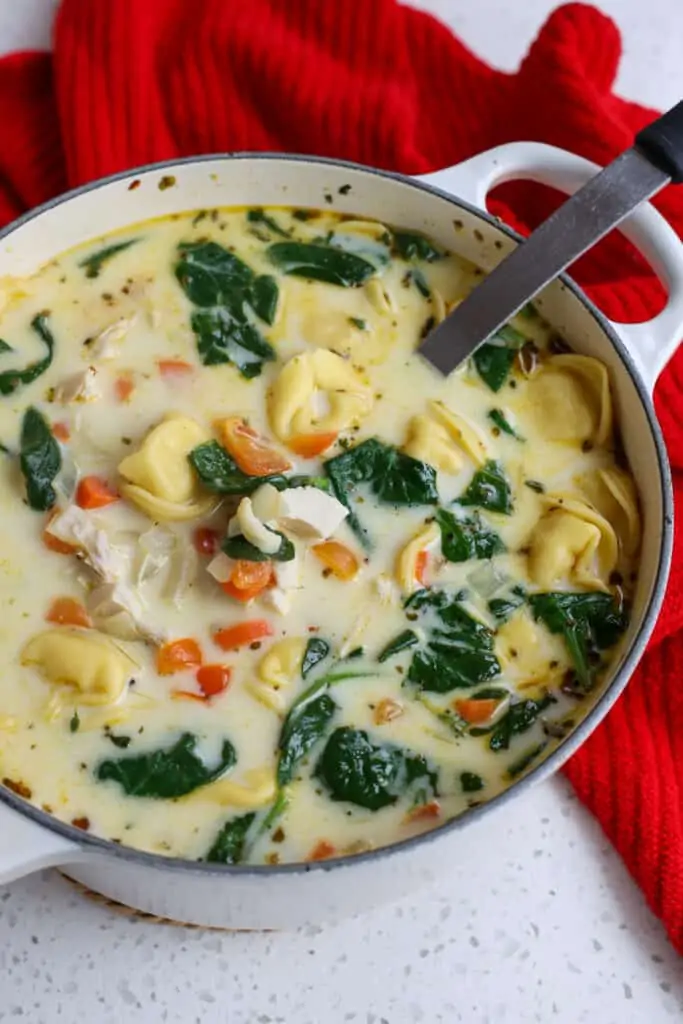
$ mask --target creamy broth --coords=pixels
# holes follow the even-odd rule
[[[392,843],[433,827],[491,798],[544,758],[579,721],[625,627],[640,533],[637,494],[618,442],[606,370],[597,360],[573,354],[530,307],[462,369],[445,380],[415,354],[420,337],[475,285],[480,271],[420,236],[324,211],[224,209],[153,220],[64,254],[29,280],[2,282],[0,381],[2,619],[0,641],[5,669],[0,686],[0,772],[5,784],[61,819],[118,842],[156,853],[226,862],[283,863],[352,853]],[[28,382],[10,374],[46,360],[53,344],[53,360]]]

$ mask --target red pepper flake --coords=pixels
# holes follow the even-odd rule
[[[318,861],[330,858],[336,854],[336,849],[328,840],[320,840],[312,850],[307,859],[309,861]]]
[[[89,831],[90,827],[90,822],[88,817],[84,816],[72,819],[71,824],[75,827],[84,831]]]
[[[130,191],[136,190],[141,184],[141,180],[139,179],[135,179],[129,184],[128,189]]]

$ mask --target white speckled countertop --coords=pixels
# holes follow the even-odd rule
[[[87,899],[57,873],[34,876],[0,891],[0,1021],[24,1020],[29,1024],[121,1024],[370,1024],[457,1023],[470,1024],[662,1024],[683,1019],[683,967],[618,858],[562,779],[537,787],[530,795],[462,840],[468,844],[467,859],[448,885],[334,927],[283,934],[210,932],[132,920]],[[683,92],[679,45],[683,34],[682,0],[604,0],[601,6],[618,20],[624,35],[625,57],[618,85],[622,93],[659,107],[673,104]],[[452,25],[475,50],[505,69],[513,67],[549,10],[554,0],[414,0]],[[0,52],[22,47],[47,46],[54,0],[0,0]]]

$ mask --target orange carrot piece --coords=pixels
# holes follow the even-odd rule
[[[173,690],[171,693],[171,698],[175,700],[185,700],[194,701],[202,704],[206,704],[206,698],[202,695],[194,692],[181,690]]]
[[[338,436],[337,431],[332,433],[300,435],[291,439],[287,442],[287,446],[296,454],[303,458],[308,459],[313,458],[321,454],[334,444]]]
[[[319,861],[328,859],[336,854],[336,848],[328,840],[320,840],[315,846],[307,858],[308,861]]]
[[[213,636],[214,642],[222,649],[228,651],[247,645],[273,635],[274,631],[272,625],[265,619],[255,619],[242,622],[217,631]]]
[[[231,670],[228,666],[220,664],[211,664],[200,667],[196,673],[196,680],[205,698],[209,698],[217,695],[225,691],[230,683],[231,675]]]
[[[201,650],[196,640],[189,638],[184,638],[166,643],[158,649],[156,657],[156,665],[159,675],[171,675],[184,670],[196,668],[202,664]]]
[[[467,699],[463,698],[454,700],[452,705],[459,715],[469,724],[480,724],[488,721],[494,714],[500,703],[499,699]]]
[[[48,516],[42,535],[42,540],[45,547],[56,553],[66,555],[70,555],[79,550],[78,546],[69,543],[60,539],[49,532],[48,528],[51,521],[60,513],[58,509],[52,509]]]
[[[135,383],[131,373],[126,373],[119,376],[114,383],[114,390],[117,400],[122,403],[128,401],[135,388]]]
[[[57,422],[52,425],[52,434],[57,440],[63,443],[68,442],[71,436],[68,424],[64,422]]]
[[[194,372],[193,365],[183,360],[175,359],[165,359],[157,361],[157,365],[162,376],[166,378],[181,377],[186,376]]]
[[[410,810],[404,819],[405,822],[410,822],[434,819],[439,817],[441,812],[440,804],[435,800],[416,807]]]
[[[52,603],[45,617],[46,621],[51,623],[88,628],[92,626],[92,622],[84,606],[76,599],[69,597],[58,597]]]
[[[79,481],[76,492],[76,504],[85,510],[99,508],[107,506],[119,500],[119,495],[103,480],[96,476],[86,476]]]
[[[229,417],[216,424],[222,443],[242,471],[250,476],[266,476],[291,470],[291,462],[239,417]]]
[[[329,540],[313,545],[312,550],[315,555],[337,578],[347,581],[353,579],[359,570],[360,564],[354,553],[344,545],[334,540]]]
[[[236,560],[230,579],[220,584],[225,593],[242,603],[246,603],[258,596],[264,590],[273,585],[274,579],[273,567],[271,562],[251,562],[247,560]]]
[[[427,551],[420,551],[417,556],[415,566],[415,577],[418,583],[424,588],[427,584],[426,579],[429,557]]]

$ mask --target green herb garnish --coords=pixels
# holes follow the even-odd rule
[[[78,266],[84,269],[86,278],[94,279],[100,275],[104,265],[117,255],[130,247],[140,241],[139,237],[118,243],[115,243],[104,247],[94,252],[79,262]]]
[[[502,410],[495,408],[486,413],[488,417],[497,428],[504,433],[514,438],[519,441],[525,440],[510,424]]]

